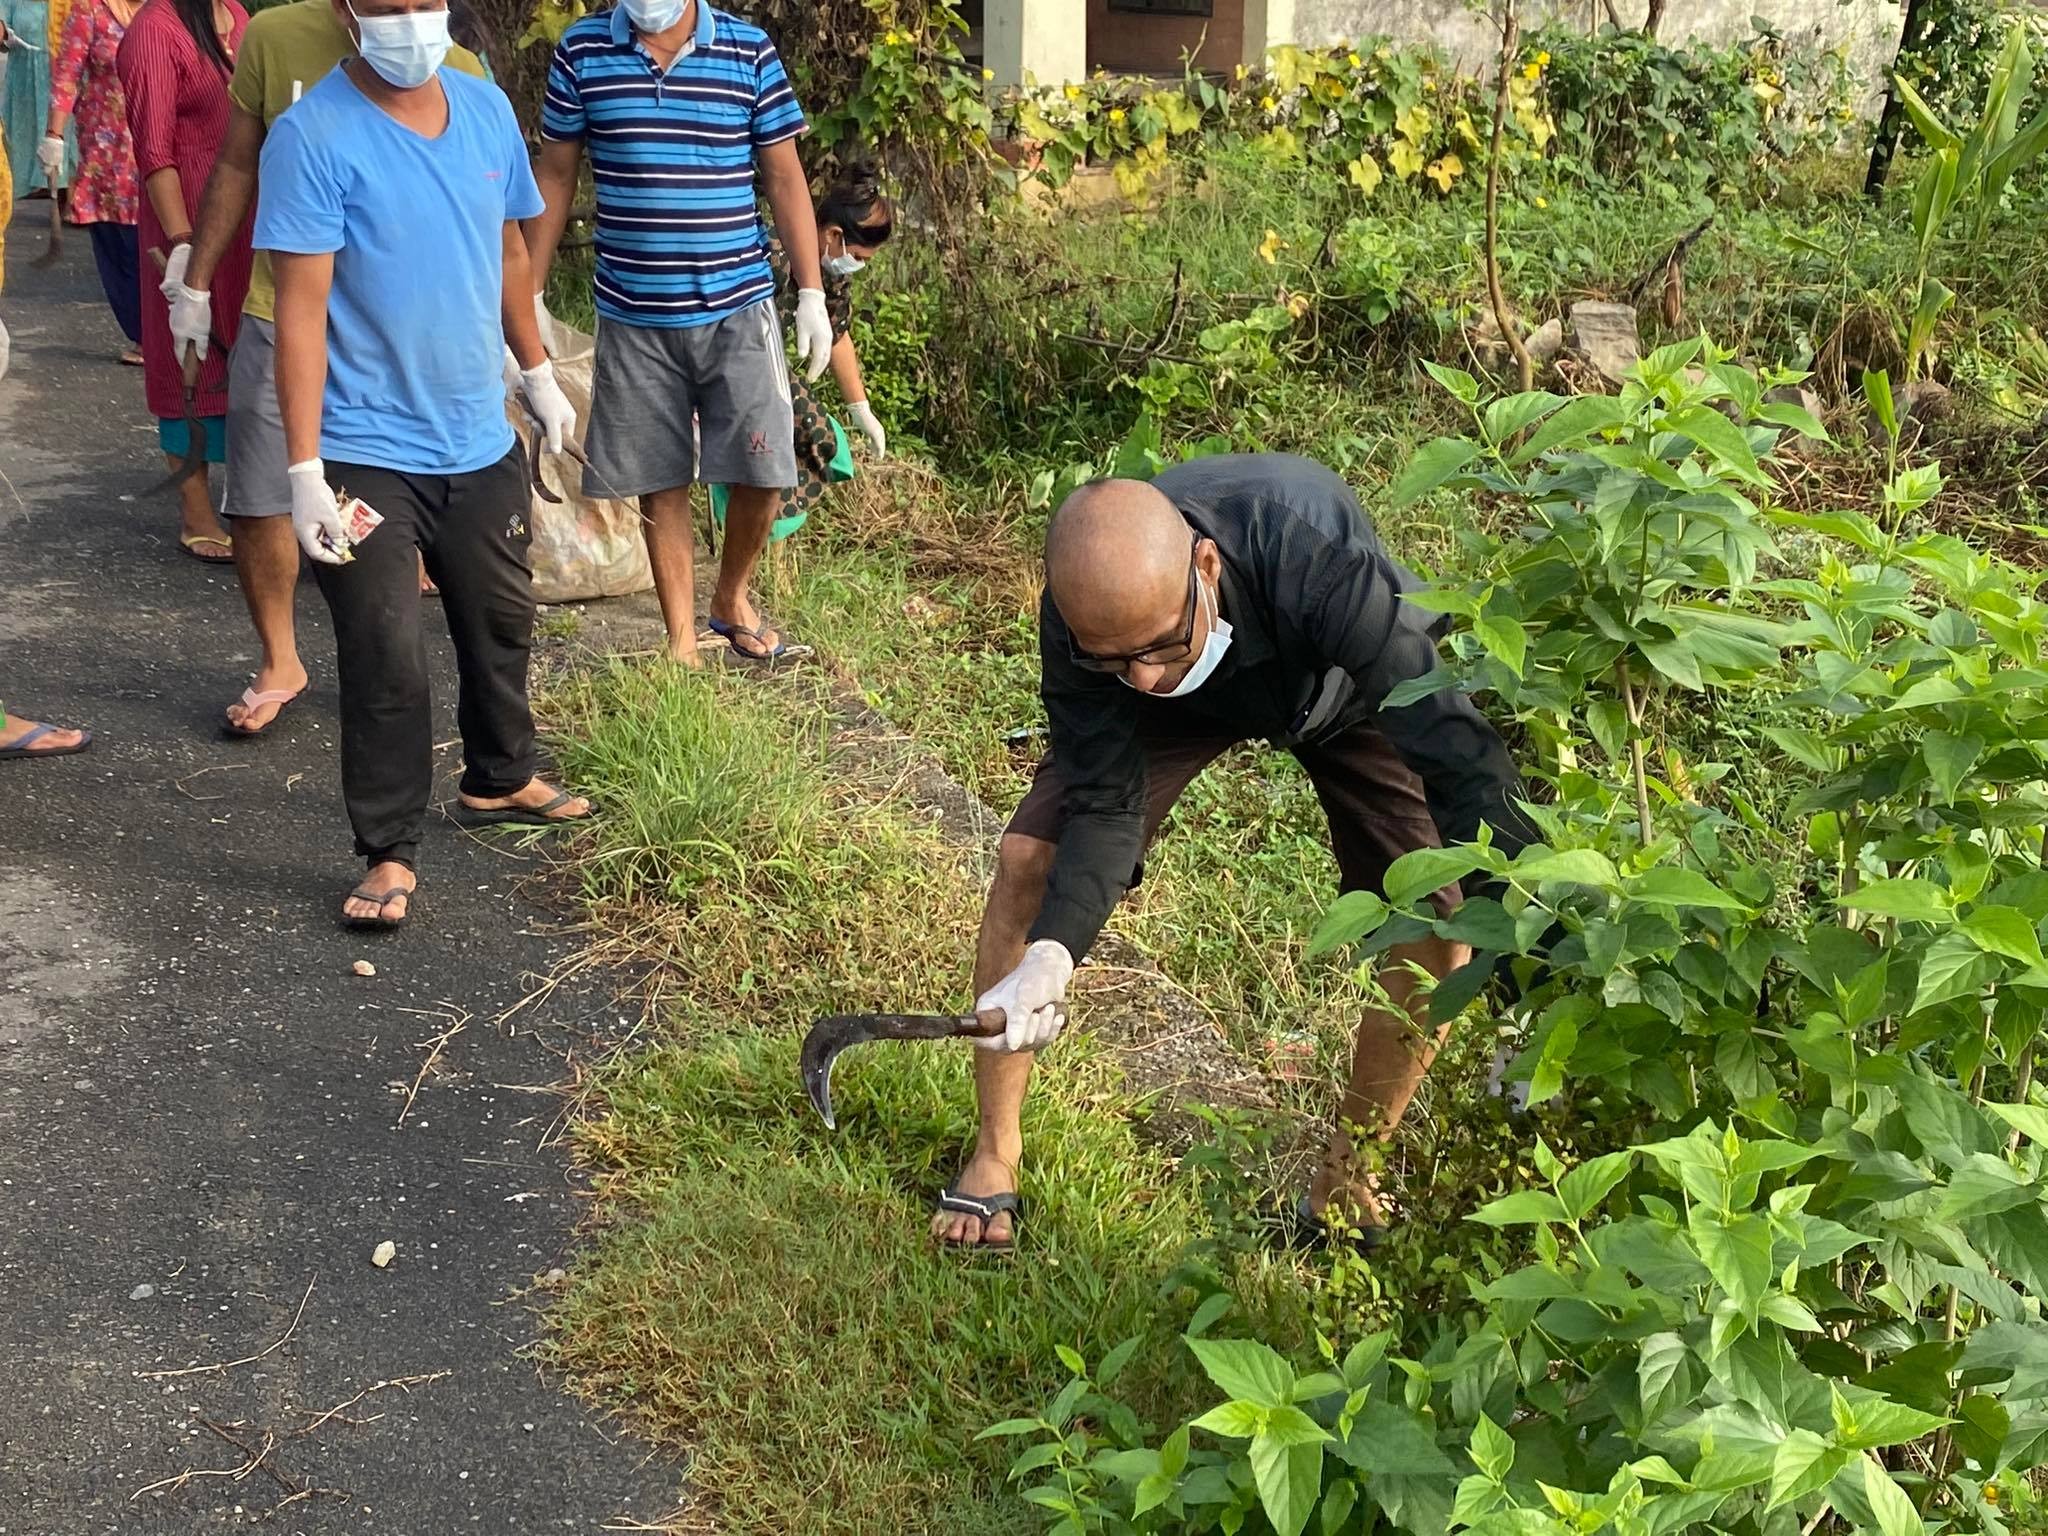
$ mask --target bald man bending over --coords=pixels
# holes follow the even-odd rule
[[[1005,833],[979,937],[975,977],[980,1007],[1003,1009],[1009,1024],[976,1059],[980,1122],[976,1148],[956,1185],[942,1192],[933,1233],[950,1244],[1009,1247],[1020,1215],[1021,1111],[1033,1057],[1063,1026],[1067,984],[1118,900],[1141,879],[1143,852],[1179,796],[1207,763],[1247,739],[1290,750],[1309,773],[1326,813],[1344,890],[1380,889],[1388,865],[1411,849],[1474,838],[1483,822],[1510,854],[1535,837],[1517,804],[1519,777],[1501,739],[1465,696],[1452,689],[1395,709],[1381,703],[1396,684],[1432,670],[1439,619],[1399,599],[1422,583],[1387,555],[1354,495],[1335,473],[1308,460],[1279,454],[1205,457],[1170,469],[1151,482],[1103,481],[1073,493],[1049,527],[1041,618],[1042,694],[1049,717],[1050,750]],[[1465,945],[1433,938],[1390,948],[1381,983],[1398,1011],[1366,1010],[1335,1134],[1305,1201],[1316,1223],[1334,1200],[1371,1237],[1383,1222],[1367,1178],[1354,1164],[1347,1125],[1391,1135],[1443,1038],[1414,992],[1410,961],[1441,978],[1470,958]],[[1447,886],[1432,899],[1448,915],[1460,894]]]

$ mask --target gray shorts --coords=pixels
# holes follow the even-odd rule
[[[692,327],[639,327],[603,318],[597,331],[590,417],[583,445],[590,461],[582,486],[587,497],[626,499],[697,482],[782,489],[796,485],[792,400],[781,326],[773,301],[765,301],[714,323]]]
[[[245,314],[242,318],[229,363],[225,516],[251,518],[289,516],[292,508],[285,439],[275,381],[275,329],[273,323]]]

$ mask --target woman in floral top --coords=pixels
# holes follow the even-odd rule
[[[103,289],[130,346],[121,361],[140,367],[141,305],[138,241],[138,180],[116,65],[119,46],[138,7],[127,0],[74,0],[54,64],[50,113],[38,156],[47,170],[62,167],[64,131],[75,115],[79,163],[70,183],[70,221],[88,228]]]

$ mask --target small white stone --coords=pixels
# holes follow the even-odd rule
[[[388,1267],[395,1260],[396,1250],[395,1244],[388,1239],[378,1244],[371,1257],[372,1264],[380,1269]]]
[[[377,973],[374,964],[365,959],[359,959],[353,962],[352,969],[353,973],[360,977],[374,977]]]

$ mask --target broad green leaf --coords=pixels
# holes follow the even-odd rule
[[[1942,1220],[1955,1221],[2038,1202],[2042,1193],[2001,1157],[1993,1154],[1977,1153],[1969,1156],[1952,1174],[1939,1208]]]
[[[1778,1447],[1773,1465],[1768,1508],[1773,1509],[1805,1498],[1823,1488],[1844,1470],[1851,1452],[1834,1446],[1811,1430],[1796,1428]]]
[[[1759,470],[1754,454],[1743,431],[1718,412],[1707,406],[1696,406],[1674,414],[1667,419],[1665,425],[1688,438],[1740,478],[1754,485],[1768,488],[1770,481]]]
[[[1468,1452],[1483,1475],[1497,1483],[1503,1481],[1513,1465],[1516,1454],[1515,1442],[1489,1416],[1481,1412],[1473,1429]]]
[[[1948,1168],[1961,1167],[1973,1153],[1997,1153],[2003,1140],[1985,1117],[1954,1084],[1916,1072],[1901,1072],[1895,1085],[1909,1129],[1927,1151]]]
[[[1851,1450],[1871,1450],[1918,1440],[1950,1422],[1945,1416],[1928,1413],[1871,1393],[1859,1393],[1853,1399],[1837,1387],[1832,1389],[1831,1408],[1837,1442]]]
[[[1323,1451],[1318,1443],[1284,1443],[1262,1435],[1251,1443],[1249,1456],[1262,1507],[1277,1536],[1298,1536],[1314,1511],[1321,1488]]]
[[[1019,1417],[1003,1420],[980,1431],[976,1436],[977,1440],[1016,1436],[1036,1432],[1046,1428],[1044,1421],[1034,1418]]]
[[[1742,1215],[1730,1221],[1702,1208],[1694,1208],[1689,1228],[1699,1255],[1724,1293],[1737,1303],[1747,1316],[1755,1317],[1762,1298],[1774,1277],[1773,1246],[1768,1221],[1759,1215]]]
[[[1443,886],[1457,882],[1484,866],[1484,859],[1478,850],[1462,844],[1446,848],[1430,847],[1414,849],[1395,860],[1387,871],[1383,884],[1386,900],[1397,907],[1404,907]]]
[[[1811,731],[1780,727],[1764,727],[1764,735],[1796,761],[1823,774],[1833,774],[1839,765],[1839,752]]]
[[[1944,924],[1953,918],[1947,890],[1933,882],[1917,878],[1875,879],[1838,898],[1838,906],[1914,921]]]
[[[1977,736],[1958,736],[1931,730],[1922,740],[1922,753],[1943,802],[1953,801],[1959,787],[1981,755],[1985,743]]]
[[[1338,1536],[1349,1519],[1356,1505],[1358,1496],[1357,1484],[1346,1477],[1330,1484],[1325,1491],[1321,1506],[1319,1524],[1323,1536]]]
[[[1190,1435],[1185,1424],[1173,1433],[1161,1446],[1161,1471],[1173,1478],[1178,1478],[1187,1465],[1190,1448]]]
[[[1821,1331],[1821,1324],[1811,1309],[1796,1297],[1784,1292],[1773,1292],[1765,1296],[1759,1310],[1759,1317],[1794,1332],[1816,1333]]]
[[[1864,1490],[1876,1519],[1881,1536],[1926,1536],[1925,1528],[1911,1500],[1876,1459],[1866,1454],[1863,1458]]]
[[[1144,1342],[1141,1336],[1127,1339],[1112,1348],[1103,1358],[1094,1378],[1098,1386],[1105,1387],[1113,1382]]]
[[[1197,1307],[1184,1331],[1186,1337],[1193,1338],[1200,1337],[1234,1305],[1233,1297],[1226,1291],[1217,1291],[1206,1297]]]
[[[1490,1202],[1473,1212],[1467,1219],[1491,1226],[1499,1227],[1512,1225],[1567,1221],[1570,1215],[1558,1196],[1548,1191],[1523,1190],[1515,1192]]]
[[[1944,935],[1926,950],[1921,959],[1914,998],[1908,1013],[1916,1013],[1957,998],[1975,995],[1998,971],[1997,963],[1983,953],[1974,939],[1958,931]]]
[[[1674,1389],[1682,1393],[1686,1386],[1690,1351],[1681,1337],[1675,1332],[1662,1332],[1647,1336],[1640,1345],[1637,1370],[1641,1407],[1646,1418],[1655,1419],[1663,1407],[1666,1394]]]
[[[1959,928],[1982,950],[2014,960],[2033,968],[2048,966],[2033,923],[2019,909],[1997,905],[1979,905],[1959,920]]]
[[[1645,639],[1638,642],[1638,648],[1659,674],[1694,692],[1704,691],[1705,683],[1700,670],[1698,656],[1691,646],[1682,639],[1660,640]]]
[[[1634,1154],[1628,1151],[1617,1151],[1592,1159],[1567,1173],[1557,1185],[1557,1194],[1571,1220],[1582,1220],[1593,1211],[1613,1188],[1627,1177],[1633,1165]]]
[[[1577,396],[1555,413],[1509,457],[1509,464],[1518,467],[1528,463],[1551,449],[1597,435],[1607,429],[1617,427],[1626,419],[1626,409],[1618,398],[1606,395]]]
[[[1191,1427],[1201,1429],[1222,1437],[1238,1439],[1249,1439],[1258,1434],[1265,1424],[1269,1410],[1256,1403],[1240,1400],[1219,1404],[1192,1422]]]
[[[1191,1338],[1186,1341],[1215,1385],[1231,1397],[1272,1407],[1288,1404],[1296,1374],[1284,1358],[1266,1345],[1249,1340],[1211,1340]]]
[[[1888,437],[1894,440],[1898,439],[1900,428],[1888,373],[1880,369],[1863,373],[1864,392]]]
[[[1619,762],[1628,751],[1629,723],[1625,708],[1617,701],[1600,697],[1587,704],[1586,713],[1588,730],[1610,761]]]
[[[1398,508],[1412,503],[1455,476],[1474,460],[1478,453],[1478,446],[1466,439],[1438,438],[1420,448],[1388,492],[1391,505]]]
[[[1480,395],[1480,388],[1476,379],[1470,374],[1461,370],[1425,360],[1422,365],[1425,370],[1434,380],[1462,402],[1469,405],[1476,405]]]
[[[1554,850],[1538,845],[1526,849],[1508,868],[1517,883],[1530,886],[1546,882],[1572,883],[1611,889],[1619,883],[1618,871],[1605,856],[1592,849]]]
[[[1354,1422],[1350,1437],[1336,1453],[1350,1465],[1375,1477],[1388,1474],[1430,1475],[1452,1473],[1456,1466],[1437,1443],[1435,1430],[1417,1415],[1389,1402],[1374,1400],[1367,1403]]]
[[[1292,1400],[1298,1404],[1342,1394],[1346,1391],[1346,1384],[1342,1377],[1333,1372],[1323,1371],[1298,1379],[1293,1387]]]
[[[1260,1433],[1262,1438],[1269,1438],[1280,1444],[1318,1444],[1332,1438],[1328,1431],[1312,1419],[1300,1407],[1289,1405],[1273,1409],[1267,1416],[1265,1424]]]
[[[1536,421],[1556,410],[1565,403],[1565,398],[1545,391],[1531,391],[1501,398],[1490,403],[1482,412],[1482,431],[1487,441],[1497,447]]]
[[[1134,1492],[1133,1517],[1140,1517],[1164,1504],[1172,1496],[1177,1484],[1177,1477],[1166,1475],[1163,1471],[1147,1477],[1140,1482]]]
[[[1074,1376],[1085,1376],[1087,1372],[1084,1358],[1073,1347],[1059,1343],[1055,1348],[1055,1354],[1065,1368]]]
[[[1528,637],[1527,633],[1519,622],[1501,615],[1488,614],[1475,621],[1474,633],[1490,655],[1500,661],[1519,679],[1523,676]]]
[[[1687,907],[1736,911],[1750,910],[1750,904],[1722,890],[1698,872],[1672,865],[1659,865],[1628,881],[1628,894],[1635,900]]]
[[[1388,908],[1378,895],[1370,891],[1356,890],[1339,895],[1324,915],[1307,947],[1307,956],[1315,958],[1355,943],[1378,928],[1388,914]]]
[[[1822,422],[1803,406],[1789,402],[1769,402],[1760,406],[1756,414],[1759,420],[1800,433],[1804,437],[1825,442],[1829,440],[1829,434]]]
[[[1983,1107],[2001,1118],[2016,1130],[2037,1143],[2048,1145],[2048,1109],[2030,1105],[1987,1103]]]

